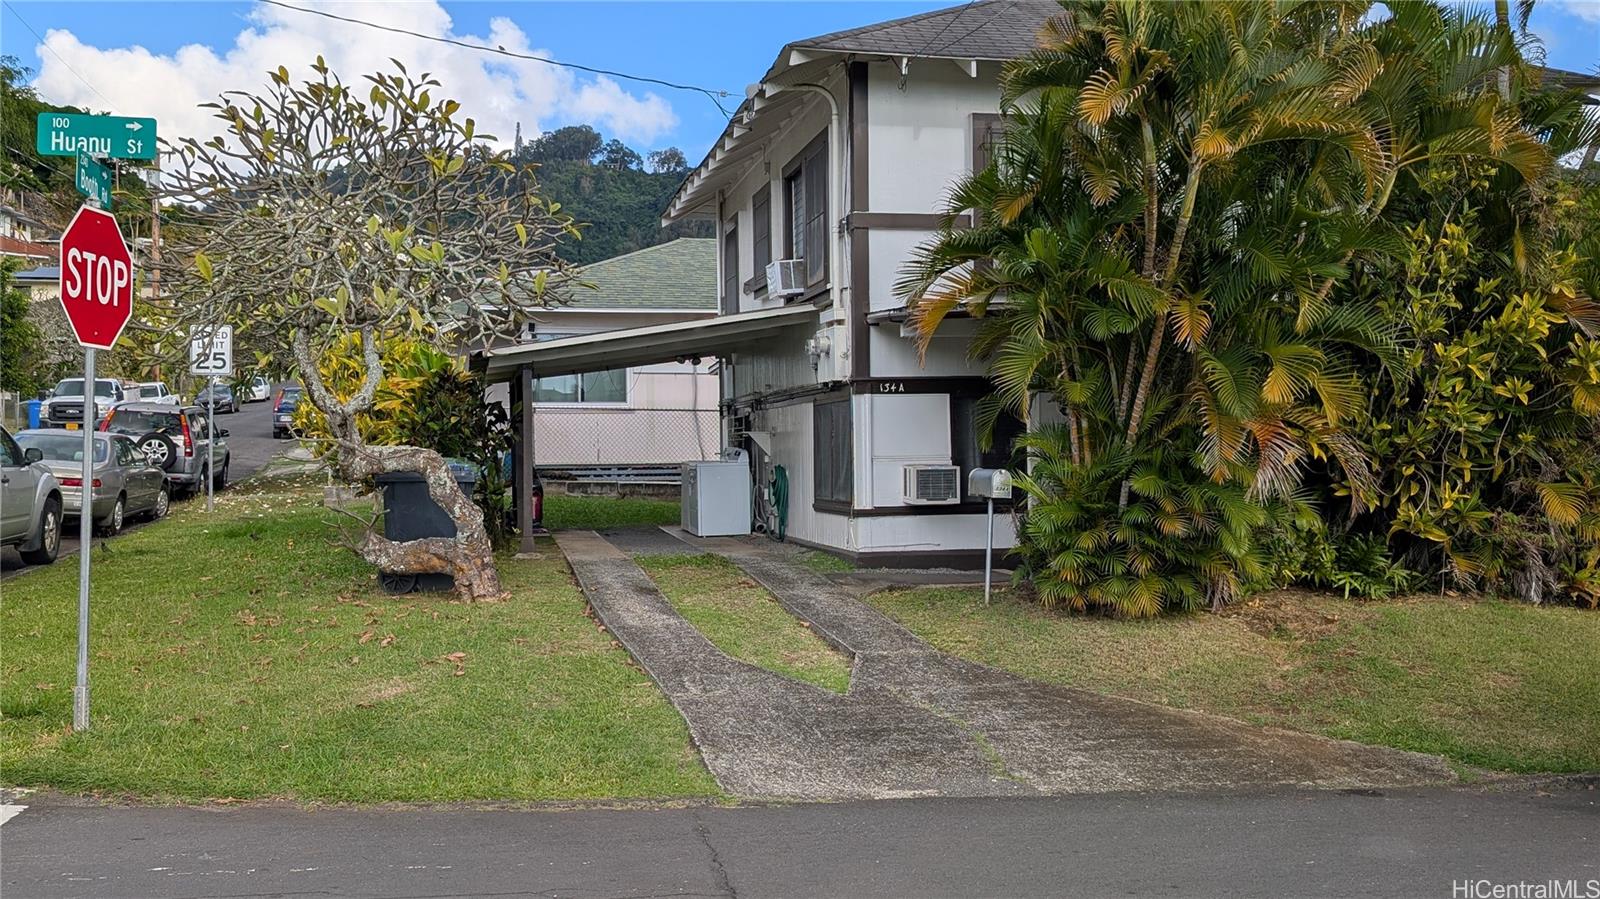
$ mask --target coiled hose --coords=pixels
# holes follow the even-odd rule
[[[786,469],[781,465],[776,465],[773,470],[770,486],[773,503],[773,525],[768,531],[780,542],[785,539],[789,496],[789,485]]]

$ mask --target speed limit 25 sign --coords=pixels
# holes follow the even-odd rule
[[[189,356],[191,374],[207,377],[227,377],[233,375],[233,334],[231,325],[212,326],[191,330]]]

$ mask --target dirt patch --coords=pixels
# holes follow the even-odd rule
[[[1235,620],[1260,636],[1304,642],[1313,641],[1332,635],[1350,622],[1363,619],[1368,613],[1355,603],[1335,600],[1323,595],[1301,590],[1281,590],[1257,595],[1228,607],[1220,613],[1222,618]]]
[[[417,685],[401,677],[396,677],[387,681],[370,684],[355,693],[354,698],[356,707],[368,708],[378,703],[412,692],[417,689]]]

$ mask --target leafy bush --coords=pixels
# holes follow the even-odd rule
[[[511,449],[513,429],[503,406],[484,401],[484,380],[466,370],[460,359],[421,339],[399,338],[385,342],[384,375],[371,410],[358,416],[357,423],[364,439],[371,444],[416,446],[431,449],[445,457],[465,459],[479,467],[473,500],[485,512],[485,525],[495,546],[507,545],[513,535],[508,523],[511,499],[501,457]],[[332,391],[342,399],[360,385],[362,364],[359,337],[350,336],[321,359],[321,374]],[[320,411],[309,403],[301,403],[296,410],[297,428],[315,441],[328,435]]]

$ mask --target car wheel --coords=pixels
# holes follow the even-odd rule
[[[110,514],[99,524],[98,531],[100,537],[111,537],[117,535],[123,529],[125,512],[125,497],[119,494]]]
[[[148,519],[153,521],[164,517],[170,512],[170,488],[164,484],[159,491],[154,504],[147,516]]]
[[[228,481],[229,467],[229,462],[226,458],[222,467],[213,481],[213,490],[219,492],[225,489]]]
[[[22,560],[31,565],[49,564],[55,561],[59,553],[62,530],[61,502],[53,497],[47,499],[41,514],[41,540],[39,549],[20,552]]]
[[[170,471],[177,459],[176,445],[170,438],[159,432],[152,432],[139,439],[136,448],[152,465],[166,471]]]

